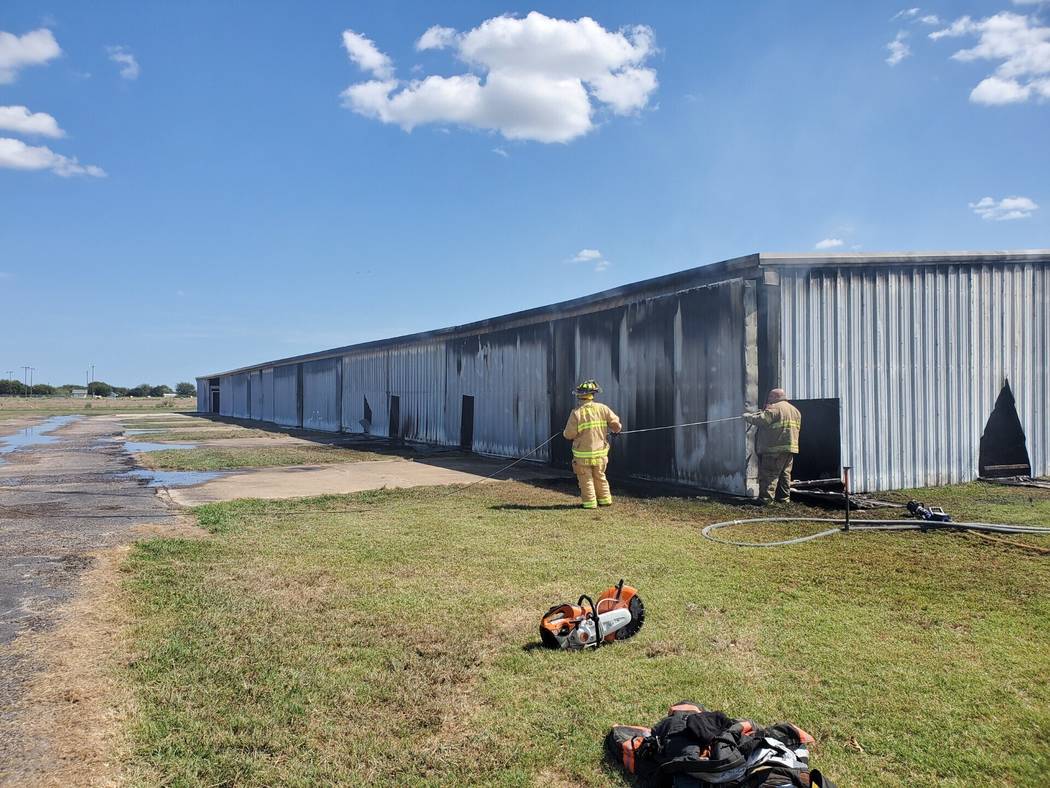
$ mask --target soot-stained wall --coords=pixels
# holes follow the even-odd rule
[[[399,438],[456,447],[464,434],[471,435],[474,452],[510,457],[527,453],[556,433],[554,440],[531,458],[567,468],[570,461],[569,443],[559,435],[575,403],[573,389],[581,379],[596,378],[605,389],[601,399],[620,414],[626,429],[643,429],[736,416],[755,401],[756,362],[747,342],[753,342],[756,319],[755,287],[751,282],[738,278],[668,293],[629,299],[563,316],[527,321],[492,320],[478,330],[378,344],[328,357],[227,375],[233,403],[225,415],[240,415],[250,387],[251,416],[285,425]],[[610,473],[744,494],[753,475],[743,424],[732,422],[643,433],[621,437],[612,448]],[[474,421],[464,429],[463,414]]]

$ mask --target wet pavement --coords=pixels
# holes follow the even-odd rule
[[[129,476],[145,480],[148,487],[153,488],[183,487],[197,485],[220,477],[227,474],[219,472],[193,471],[172,471],[145,469],[136,469],[128,472]]]
[[[133,463],[120,442],[111,439],[122,431],[119,422],[103,417],[54,417],[0,438],[0,445],[10,446],[0,465],[0,782],[35,745],[19,738],[18,705],[29,677],[41,667],[16,648],[18,636],[48,630],[57,623],[62,606],[72,598],[79,577],[96,561],[91,553],[134,541],[136,526],[170,521],[174,513],[146,482],[129,474]],[[0,434],[10,431],[10,425],[0,422]]]
[[[126,441],[124,444],[126,450],[133,453],[144,452],[150,452],[170,450],[186,450],[198,447],[196,443],[159,443],[130,441]]]
[[[51,434],[77,418],[73,416],[56,416],[47,419],[38,424],[31,424],[7,435],[0,436],[0,463],[4,462],[3,455],[11,453],[31,446],[51,444],[57,442],[59,438]]]

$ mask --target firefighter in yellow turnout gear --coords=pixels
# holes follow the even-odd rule
[[[759,498],[764,503],[770,503],[775,495],[777,502],[787,502],[790,498],[791,473],[795,456],[799,450],[799,435],[801,428],[801,412],[787,400],[786,393],[782,388],[774,388],[769,393],[765,409],[757,413],[744,413],[743,418],[749,423],[758,427],[755,443],[759,461]]]
[[[608,432],[619,433],[622,427],[619,417],[607,406],[594,400],[595,395],[600,392],[600,386],[593,380],[586,380],[576,388],[578,407],[571,413],[563,433],[565,438],[572,441],[573,468],[578,480],[583,508],[591,509],[612,504],[612,495],[605,473],[608,463],[609,444],[607,437]]]

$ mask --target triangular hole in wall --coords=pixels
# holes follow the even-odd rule
[[[979,460],[979,476],[985,478],[996,478],[1031,475],[1031,465],[1026,446],[1026,438],[1016,410],[1015,399],[1007,379],[999,394],[980,441]]]

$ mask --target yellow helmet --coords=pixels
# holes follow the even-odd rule
[[[592,379],[588,379],[579,384],[575,390],[576,397],[592,397],[596,394],[601,393],[601,388],[597,381]]]

